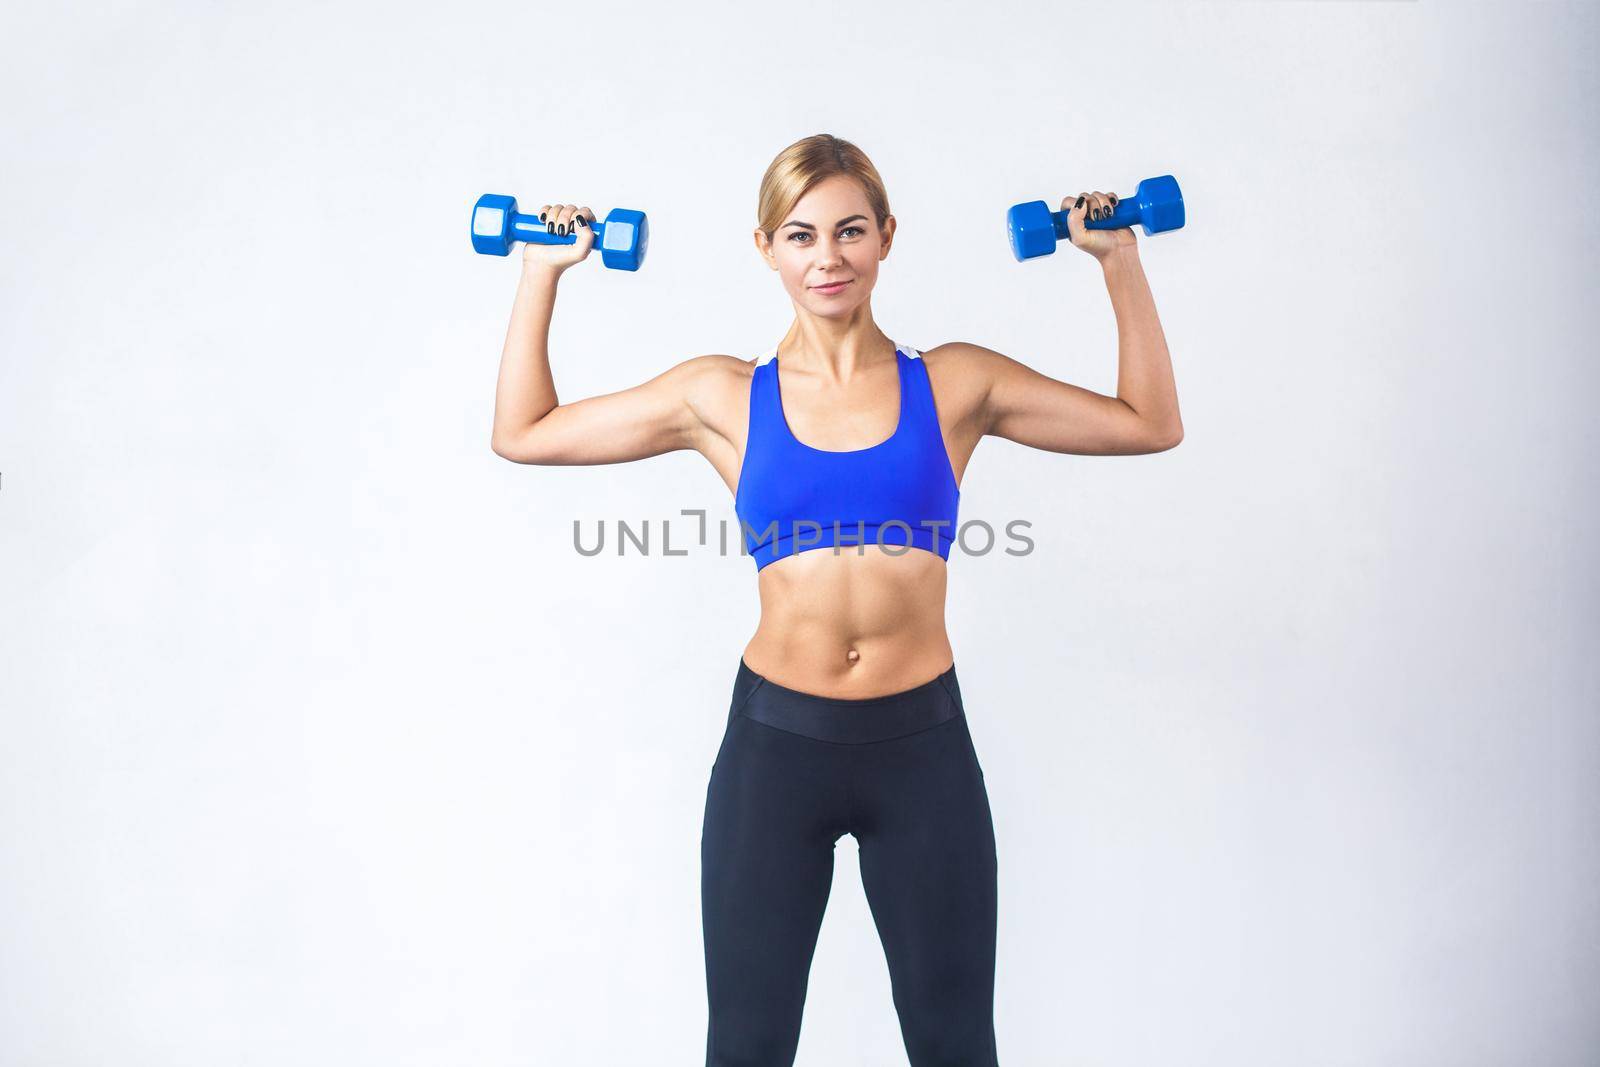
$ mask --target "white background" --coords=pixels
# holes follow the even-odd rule
[[[873,298],[889,336],[922,349],[962,338],[1105,394],[1116,391],[1115,324],[1096,264],[1073,249],[1018,265],[1002,233],[1005,207],[1175,173],[1189,203],[1186,229],[1139,240],[1175,364],[1187,439],[1173,452],[1134,458],[1065,457],[987,439],[964,476],[963,519],[1033,522],[1033,555],[953,556],[949,614],[958,670],[995,814],[1001,868],[997,1024],[1002,1063],[1018,1065],[1580,1065],[1600,1056],[1600,691],[1596,497],[1596,9],[1588,4],[1325,3],[756,5],[39,4],[13,11],[0,41],[0,708],[0,1064],[20,1066],[701,1064],[706,1026],[697,851],[704,794],[740,652],[756,621],[754,563],[737,555],[579,557],[571,523],[660,520],[697,506],[732,524],[728,490],[693,452],[595,469],[517,467],[489,451],[493,383],[517,265],[469,251],[468,208],[480,192],[650,212],[651,256],[637,275],[581,264],[562,281],[551,345],[563,400],[626,388],[701,352],[754,356],[778,341],[793,309],[750,239],[761,170],[792,140],[826,131],[860,144],[885,176],[900,231]],[[885,967],[846,837],[810,983],[800,1065],[904,1063]]]

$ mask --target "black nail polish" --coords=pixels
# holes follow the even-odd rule
[[[559,236],[566,236],[566,224],[561,224],[558,228],[557,232]]]
[[[546,221],[546,212],[541,212],[539,216],[539,221]]]
[[[553,234],[555,229],[555,224],[552,222],[547,222],[547,231]]]
[[[1084,198],[1080,196],[1077,200],[1075,206],[1077,208],[1083,207],[1084,203]]]

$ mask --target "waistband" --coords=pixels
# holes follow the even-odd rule
[[[928,729],[964,713],[954,664],[932,680],[904,691],[874,697],[851,699],[831,698],[784,687],[750,669],[741,656],[728,718],[741,715],[776,728],[814,739],[836,743],[859,744],[888,740]]]

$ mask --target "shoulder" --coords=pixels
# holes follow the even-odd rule
[[[970,426],[980,422],[995,381],[1004,375],[1003,364],[1008,362],[1007,357],[982,346],[962,341],[951,341],[923,351],[921,359],[941,417],[951,427]]]
[[[755,368],[756,361],[725,354],[708,354],[687,358],[664,371],[657,377],[675,385],[687,395],[698,393],[716,393],[732,389],[746,388]]]
[[[700,422],[710,427],[722,427],[745,409],[750,395],[750,385],[758,360],[725,354],[706,354],[685,359],[664,374],[675,379],[685,404],[694,411]]]
[[[727,377],[748,379],[756,364],[756,358],[747,359],[727,354],[707,354],[687,358],[672,368],[672,372],[688,380],[692,379],[712,381]]]
[[[965,341],[950,341],[922,352],[921,357],[935,388],[958,397],[983,397],[998,378],[1002,378],[1015,362],[1002,354],[986,347]]]
[[[963,374],[980,373],[991,370],[1008,358],[988,348],[966,341],[949,341],[922,352],[921,357],[930,370],[940,368],[951,374]]]

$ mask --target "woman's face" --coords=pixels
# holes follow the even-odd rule
[[[887,256],[896,225],[892,215],[886,219],[883,230],[878,229],[863,188],[850,177],[835,175],[813,186],[796,204],[769,243],[759,227],[755,232],[756,245],[773,269],[777,270],[794,303],[822,317],[846,317],[867,300],[876,280],[878,264]],[[818,287],[841,282],[846,284],[835,291]]]

